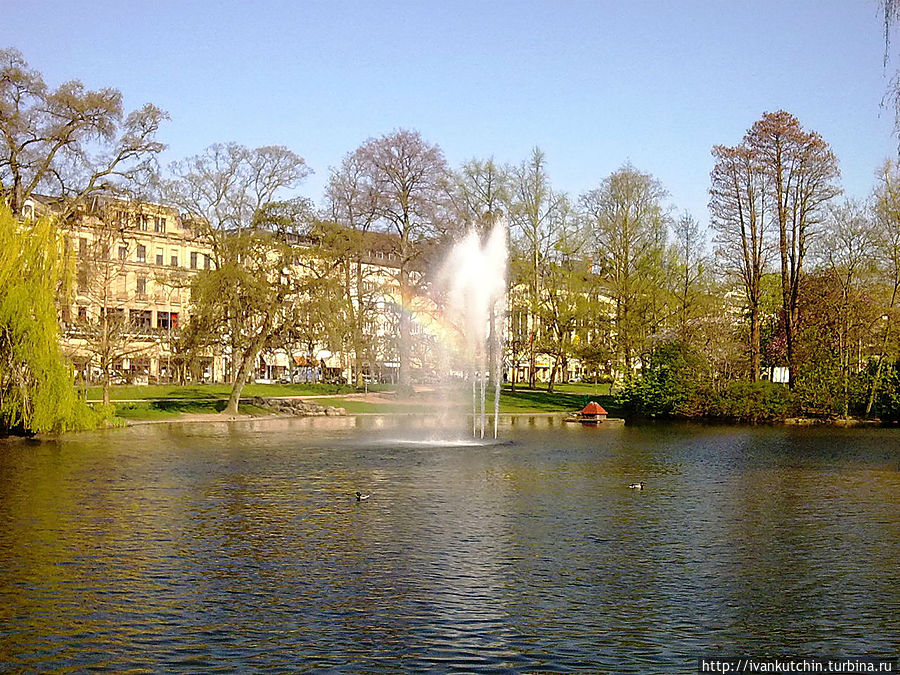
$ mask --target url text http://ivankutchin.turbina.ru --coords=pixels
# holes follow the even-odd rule
[[[785,657],[781,658],[765,657],[698,657],[697,673],[883,673],[899,673],[897,657],[837,657],[823,658]]]

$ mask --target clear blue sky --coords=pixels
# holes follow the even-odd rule
[[[300,153],[315,172],[301,191],[319,202],[330,169],[366,139],[403,127],[418,129],[426,139],[441,146],[453,167],[472,157],[519,163],[536,144],[546,152],[554,186],[576,197],[627,161],[662,180],[674,209],[690,211],[705,224],[711,145],[736,143],[762,112],[786,108],[807,128],[819,131],[838,154],[847,195],[864,198],[872,187],[875,167],[897,152],[892,113],[879,107],[888,80],[882,68],[882,26],[876,0],[633,1],[373,0],[354,2],[303,0],[277,2],[98,0],[92,2],[4,0],[0,20],[0,47],[16,46],[52,85],[75,77],[91,87],[112,86],[124,92],[129,109],[151,101],[172,114],[161,138],[169,145],[166,162],[198,152],[214,141],[234,141],[248,145],[283,144]]]

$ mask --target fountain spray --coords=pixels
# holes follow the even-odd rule
[[[494,439],[497,435],[503,362],[504,311],[506,306],[507,278],[507,229],[505,221],[498,221],[484,239],[474,229],[451,250],[444,267],[442,276],[448,288],[447,316],[460,332],[458,346],[461,356],[467,360],[472,389],[473,436],[484,438],[487,425],[486,396],[489,380],[494,386]]]

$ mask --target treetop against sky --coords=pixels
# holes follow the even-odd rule
[[[877,166],[898,147],[891,135],[893,112],[880,106],[896,62],[883,67],[883,16],[876,0],[851,2],[761,0],[751,3],[657,3],[508,1],[504,2],[350,2],[186,3],[171,1],[126,3],[102,0],[87,6],[62,0],[9,0],[0,23],[0,46],[19,48],[32,67],[42,72],[50,86],[78,78],[89,88],[114,87],[123,91],[127,110],[151,101],[172,115],[159,136],[169,146],[162,163],[193,155],[214,142],[233,141],[250,146],[282,144],[302,155],[313,171],[300,192],[320,202],[331,169],[366,139],[403,127],[418,129],[427,140],[440,145],[452,166],[474,157],[519,164],[536,144],[545,151],[555,188],[577,197],[627,161],[658,178],[668,191],[670,204],[706,223],[712,145],[735,145],[763,112],[785,109],[825,138],[839,159],[843,186],[849,195],[863,197],[870,191]]]

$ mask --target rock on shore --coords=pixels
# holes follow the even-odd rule
[[[324,406],[311,402],[298,399],[269,398],[265,397],[253,397],[248,401],[253,405],[279,413],[297,416],[346,416],[346,409],[332,406]]]

